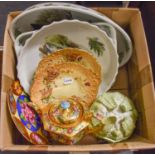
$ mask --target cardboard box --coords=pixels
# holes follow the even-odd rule
[[[119,25],[128,30],[133,42],[133,55],[128,64],[121,68],[120,68],[118,77],[112,89],[119,91],[130,96],[136,105],[139,115],[137,126],[136,130],[133,136],[129,139],[123,142],[115,144],[103,144],[91,137],[86,137],[82,140],[80,144],[74,145],[43,145],[45,146],[32,145],[26,141],[18,131],[14,125],[9,114],[6,101],[6,93],[9,88],[11,83],[16,77],[16,61],[15,54],[13,48],[13,44],[9,35],[8,30],[11,22],[16,15],[18,15],[18,12],[13,12],[8,15],[4,41],[3,62],[2,81],[1,104],[1,147],[2,151],[42,151],[52,152],[59,151],[81,152],[86,151],[112,151],[129,150],[146,149],[155,148],[155,100],[154,87],[150,62],[148,49],[141,17],[141,14],[138,9],[110,8],[94,8],[99,12],[103,13],[119,24]]]

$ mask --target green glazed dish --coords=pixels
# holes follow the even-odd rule
[[[93,116],[91,122],[90,128],[94,128],[96,126],[100,124],[103,124],[103,128],[96,133],[95,134],[97,137],[113,143],[119,142],[129,138],[132,134],[135,128],[137,117],[137,112],[133,103],[129,98],[122,94],[118,92],[107,92],[109,93],[104,93],[100,96],[97,99],[92,105],[90,109],[90,110],[93,114]]]

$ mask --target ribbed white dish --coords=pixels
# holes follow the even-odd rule
[[[83,22],[76,20],[65,20],[58,22],[54,22],[50,25],[45,26],[40,29],[40,30],[33,33],[32,37],[27,40],[25,45],[21,52],[20,56],[19,56],[17,68],[18,73],[18,77],[21,83],[21,84],[26,92],[29,93],[29,90],[34,73],[37,67],[39,62],[42,58],[39,51],[39,48],[43,42],[44,42],[46,37],[53,35],[60,34],[68,37],[71,41],[75,43],[81,48],[86,50],[95,56],[102,68],[102,75],[103,77],[99,91],[99,94],[106,91],[110,89],[112,85],[115,81],[118,70],[119,63],[118,62],[118,55],[114,46],[112,42],[104,31],[100,30],[97,26],[90,24],[87,22]],[[103,51],[103,55],[99,56],[92,50],[91,50],[88,42],[88,38],[98,38],[98,42],[99,40],[104,46],[105,50]]]
[[[118,45],[117,47],[117,51],[119,55],[119,65],[122,66],[130,59],[132,52],[132,43],[130,38],[126,32],[118,25],[110,19],[104,15],[97,12],[89,8],[73,4],[63,3],[52,3],[51,1],[50,5],[47,5],[48,3],[40,5],[41,6],[39,7],[32,6],[32,7],[26,10],[14,19],[14,20],[11,25],[10,29],[10,33],[13,40],[14,42],[15,40],[15,32],[17,33],[18,31],[25,32],[32,31],[33,29],[31,24],[34,24],[35,22],[43,12],[54,11],[61,13],[59,12],[61,12],[63,16],[63,19],[68,18],[68,14],[72,19],[77,19],[82,21],[86,21],[92,23],[101,22],[105,22],[110,24],[116,29],[117,37],[117,41]],[[70,12],[68,13],[70,14],[67,13],[66,18],[64,14],[64,12]],[[38,6],[40,6],[39,5],[35,5]]]

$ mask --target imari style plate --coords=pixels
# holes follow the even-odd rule
[[[39,114],[35,112],[35,110],[31,107],[29,105],[30,99],[28,95],[23,91],[23,89],[20,84],[19,81],[14,81],[11,88],[8,93],[8,105],[9,109],[12,119],[20,133],[24,136],[26,140],[27,140],[33,144],[50,144],[49,133],[43,129],[42,121],[41,120]]]

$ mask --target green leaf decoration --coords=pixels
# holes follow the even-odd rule
[[[33,23],[31,25],[34,29],[38,29],[42,27],[43,25],[47,25],[53,22],[54,21],[59,21],[65,19],[72,19],[72,15],[70,11],[62,10],[52,10],[48,11],[45,11],[43,12],[39,15],[37,20]]]
[[[78,48],[78,45],[77,45],[71,41],[65,36],[64,35],[56,34],[58,35],[50,36],[45,38],[45,42],[43,46],[38,49],[44,54],[47,55],[48,53],[52,53],[52,51],[59,49],[68,48],[66,47]]]
[[[17,28],[16,28],[14,34],[16,39],[22,32]]]
[[[24,102],[29,102],[28,98],[24,98]]]
[[[98,41],[98,38],[89,38],[89,45],[91,50],[92,50],[99,56],[103,55],[103,51],[105,50],[104,44]]]
[[[70,41],[66,36],[60,35],[58,35],[60,34],[48,37],[45,39],[47,44],[52,45],[58,48],[71,47],[77,47],[77,45]]]
[[[26,41],[31,35],[30,33],[29,35],[23,36],[20,38],[19,42],[23,47]]]
[[[121,63],[124,57],[124,52],[120,51],[122,52],[117,53],[119,54],[119,63]]]
[[[127,53],[130,48],[129,47],[129,45],[126,39],[125,38],[124,42],[126,50]]]
[[[107,34],[109,37],[112,37],[110,27],[106,25],[103,25],[104,28],[103,29]],[[101,28],[102,30],[102,25]]]
[[[19,99],[19,103],[22,104],[23,102],[23,100],[21,99]]]

